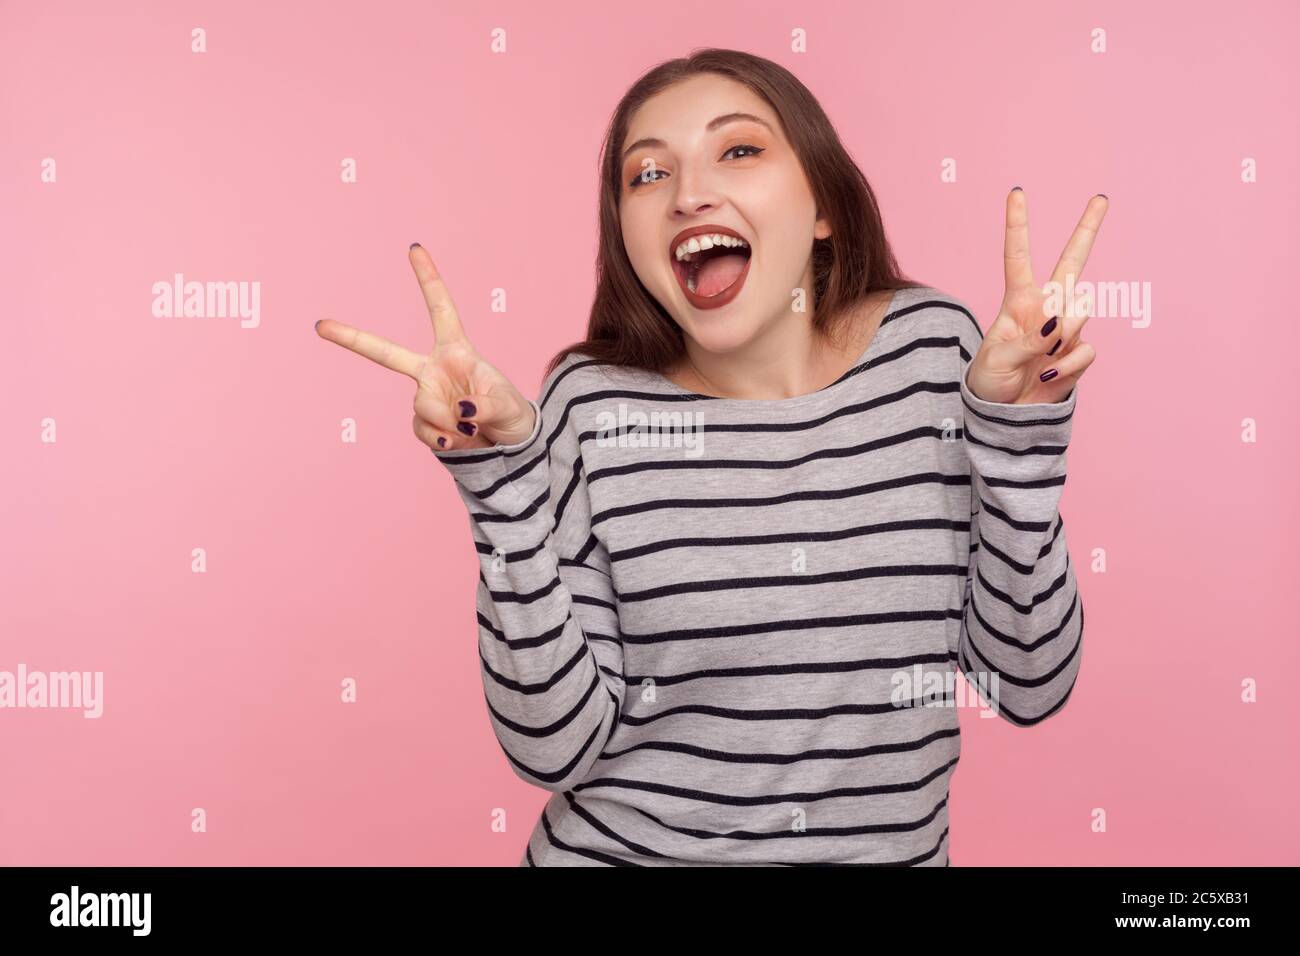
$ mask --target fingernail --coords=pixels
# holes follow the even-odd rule
[[[1041,330],[1041,335],[1044,337],[1048,336],[1055,328],[1057,324],[1057,317],[1054,317],[1044,324]]]
[[[1045,382],[1056,376],[1058,374],[1058,370],[1053,368],[1045,372],[1040,375],[1040,380]]]
[[[1023,191],[1021,186],[1018,185],[1013,187],[1012,191]]]
[[[457,422],[457,429],[467,436],[472,436],[475,431],[475,426],[473,423]]]
[[[1103,193],[1098,193],[1097,195],[1102,197],[1103,198],[1109,198]]]
[[[460,414],[463,417],[473,417],[476,413],[476,406],[472,402],[464,400],[459,400]]]
[[[1060,346],[1063,339],[1058,339],[1058,340],[1047,354],[1049,356],[1053,355],[1057,350]]]
[[[446,440],[445,436],[438,436],[437,440],[437,444],[441,447],[446,447]]]
[[[420,242],[414,242],[410,244],[408,251],[412,250],[420,246]]]
[[[314,324],[314,329],[318,330],[319,326],[319,325],[322,320],[317,320]]]

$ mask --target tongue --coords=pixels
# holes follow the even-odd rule
[[[710,257],[701,264],[696,279],[696,294],[706,297],[716,295],[732,285],[743,270],[748,257],[738,254],[725,254]]]

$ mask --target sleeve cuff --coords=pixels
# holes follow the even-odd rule
[[[1078,391],[1077,383],[1064,400],[1057,402],[1027,403],[1002,403],[986,401],[973,394],[966,380],[968,367],[962,371],[960,390],[964,408],[966,432],[972,437],[987,443],[1015,444],[1034,443],[1067,445],[1070,438]]]

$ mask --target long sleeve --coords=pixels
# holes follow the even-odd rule
[[[551,791],[565,791],[586,777],[617,725],[625,693],[622,647],[608,555],[591,532],[591,512],[577,436],[564,428],[564,408],[558,395],[546,400],[552,422],[539,403],[532,402],[537,415],[532,435],[515,445],[433,452],[449,471],[469,513],[469,523],[480,566],[476,603],[481,673],[491,725],[508,760],[520,778]]]
[[[966,383],[967,361],[962,367],[960,390],[964,416],[964,441],[971,467],[971,554],[960,636],[959,665],[980,691],[991,690],[998,714],[1017,726],[1031,726],[1061,709],[1071,692],[1080,666],[1083,609],[1058,507],[1066,477],[1066,453],[1078,391],[1076,386],[1062,403],[998,404],[977,398]]]

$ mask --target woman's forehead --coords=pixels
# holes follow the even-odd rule
[[[676,136],[707,132],[706,127],[724,117],[739,114],[747,114],[756,120],[775,129],[778,121],[764,100],[747,87],[726,77],[708,75],[693,77],[675,84],[657,93],[636,109],[630,116],[623,151],[639,140],[646,139],[670,141]]]

